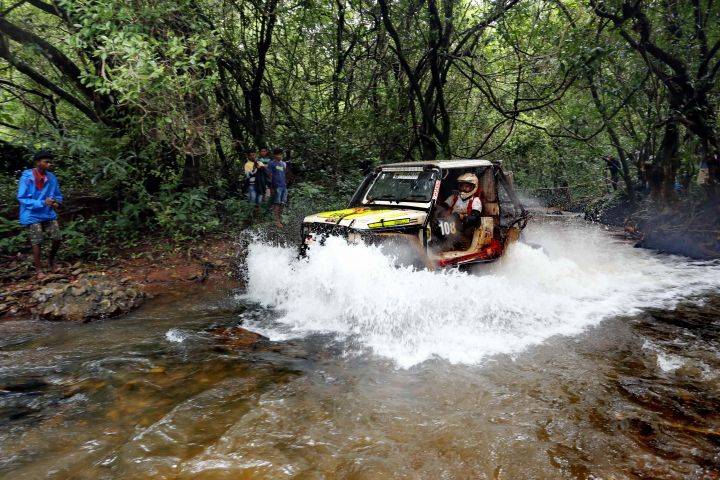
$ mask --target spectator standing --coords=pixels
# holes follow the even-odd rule
[[[272,192],[269,187],[271,182],[270,181],[270,174],[267,168],[263,171],[264,175],[260,175],[257,177],[263,177],[264,185],[262,190],[259,190],[264,193],[266,198],[272,203],[273,199]],[[259,163],[267,167],[272,160],[268,149],[264,147],[259,149],[259,154],[258,159]]]
[[[263,147],[259,150],[258,161],[262,163],[266,166],[272,161],[272,157],[271,157],[268,149]]]
[[[250,204],[254,206],[253,215],[258,215],[265,191],[266,185],[265,176],[267,167],[257,160],[254,149],[245,149],[246,161],[244,167],[245,182],[248,200]]]
[[[268,170],[271,177],[271,183],[273,195],[273,208],[275,219],[275,223],[279,228],[283,228],[282,219],[282,212],[285,204],[287,203],[288,193],[286,181],[287,171],[287,164],[283,159],[283,148],[275,148],[273,152],[273,159],[268,165]]]
[[[50,151],[41,150],[34,155],[35,168],[27,169],[22,172],[18,186],[17,198],[19,203],[19,223],[27,229],[32,247],[33,259],[38,279],[44,278],[41,257],[41,248],[46,236],[52,240],[49,256],[49,267],[52,272],[56,271],[55,258],[61,242],[61,235],[56,211],[63,202],[63,198],[57,178],[51,172],[53,155]]]

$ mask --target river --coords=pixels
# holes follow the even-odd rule
[[[400,268],[374,247],[332,241],[300,261],[290,249],[257,242],[249,246],[245,289],[232,295],[201,291],[158,299],[124,318],[81,325],[24,320],[0,322],[0,479],[324,479],[551,479],[720,478],[720,265],[638,250],[601,228],[576,219],[548,220],[531,223],[525,238],[543,248],[519,243],[501,261],[466,272],[431,272]],[[217,328],[239,325],[267,336],[273,341],[256,349],[234,348],[216,334]]]

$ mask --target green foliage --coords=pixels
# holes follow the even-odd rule
[[[24,229],[23,230],[16,221],[0,216],[0,254],[14,254],[18,252],[28,245],[28,238]]]
[[[8,214],[16,209],[17,200],[16,199],[18,184],[19,172],[13,172],[11,173],[0,173],[0,208]],[[1,214],[0,218],[4,218]]]
[[[337,184],[329,185],[327,183],[311,182],[302,182],[294,185],[290,192],[290,200],[286,215],[294,221],[297,222],[301,221],[305,216],[321,211],[337,210],[347,206],[353,194],[361,181],[360,175],[350,175],[340,180]]]
[[[703,149],[714,143],[699,139],[690,116],[700,111],[709,121],[710,139],[717,138],[718,83],[718,55],[712,47],[720,37],[720,2],[699,2],[702,32],[698,31],[692,2],[637,2],[649,21],[649,39],[685,64],[695,87],[706,82],[708,88],[693,98],[707,100],[701,109],[671,109],[663,79],[675,76],[649,71],[646,61],[619,32],[637,36],[638,18],[614,24],[592,8],[595,3],[620,16],[628,12],[625,0],[598,2],[557,1],[485,2],[437,0],[439,26],[434,23],[430,3],[405,0],[349,0],[294,3],[283,0],[232,2],[197,0],[130,2],[118,0],[57,0],[51,12],[34,2],[17,2],[2,19],[40,40],[27,40],[0,30],[7,47],[0,62],[0,139],[13,145],[50,148],[57,153],[56,172],[68,201],[67,254],[104,256],[110,245],[133,245],[151,233],[180,241],[247,224],[252,208],[240,197],[241,147],[279,144],[291,150],[292,170],[297,178],[288,212],[291,216],[343,206],[359,182],[359,171],[378,163],[419,158],[430,142],[455,157],[480,157],[502,160],[525,192],[552,204],[560,194],[568,205],[586,203],[608,194],[607,171],[599,156],[610,154],[626,156],[631,184],[639,179],[635,158],[658,158],[664,126],[671,120],[681,124],[679,152],[673,159],[684,179],[696,174]],[[13,215],[16,172],[0,168],[0,207],[7,218]],[[4,252],[24,247],[7,230],[2,234]],[[398,37],[392,39],[387,24],[396,26]]]
[[[237,228],[248,224],[252,214],[253,206],[243,197],[236,197],[232,196],[219,202],[219,217],[221,221],[220,230],[225,232],[229,229]]]
[[[207,188],[200,188],[181,192],[175,192],[165,189],[158,195],[157,200],[149,201],[149,207],[154,213],[154,221],[163,233],[177,241],[192,239],[218,230],[220,223],[216,213],[217,202],[207,197]]]
[[[63,225],[61,229],[63,241],[62,247],[64,256],[74,258],[80,258],[84,257],[86,253],[92,253],[88,257],[99,259],[104,257],[103,246],[99,245],[95,248],[90,248],[92,241],[90,237],[91,233],[95,233],[93,227],[97,226],[97,222],[91,220],[87,222],[81,217],[79,217]]]

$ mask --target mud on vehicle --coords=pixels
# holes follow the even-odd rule
[[[365,178],[346,209],[318,213],[305,218],[302,225],[301,252],[305,252],[307,246],[317,242],[322,244],[329,235],[345,236],[350,242],[390,243],[408,252],[420,264],[432,269],[492,261],[500,257],[510,243],[518,239],[521,231],[527,223],[528,215],[514,190],[512,172],[504,172],[500,163],[474,159],[470,160],[447,160],[395,163],[381,166]],[[463,183],[469,178],[476,179],[477,187],[472,195],[480,200],[482,207],[473,213],[475,222],[468,228],[464,212],[452,213],[453,207],[448,208],[447,200],[459,197],[459,178]]]

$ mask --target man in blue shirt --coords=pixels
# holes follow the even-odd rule
[[[56,177],[50,172],[53,156],[51,152],[41,150],[34,155],[35,168],[24,170],[19,180],[17,198],[20,204],[19,211],[19,223],[26,228],[30,238],[32,248],[34,264],[39,279],[44,276],[42,268],[41,255],[41,246],[46,236],[52,240],[49,258],[49,266],[52,271],[56,271],[55,257],[60,245],[61,237],[56,210],[64,200]]]
[[[282,229],[282,210],[287,201],[288,194],[286,182],[287,164],[282,159],[284,151],[280,148],[273,149],[273,158],[268,165],[268,170],[271,177],[271,182],[273,193],[273,206],[276,226]]]

